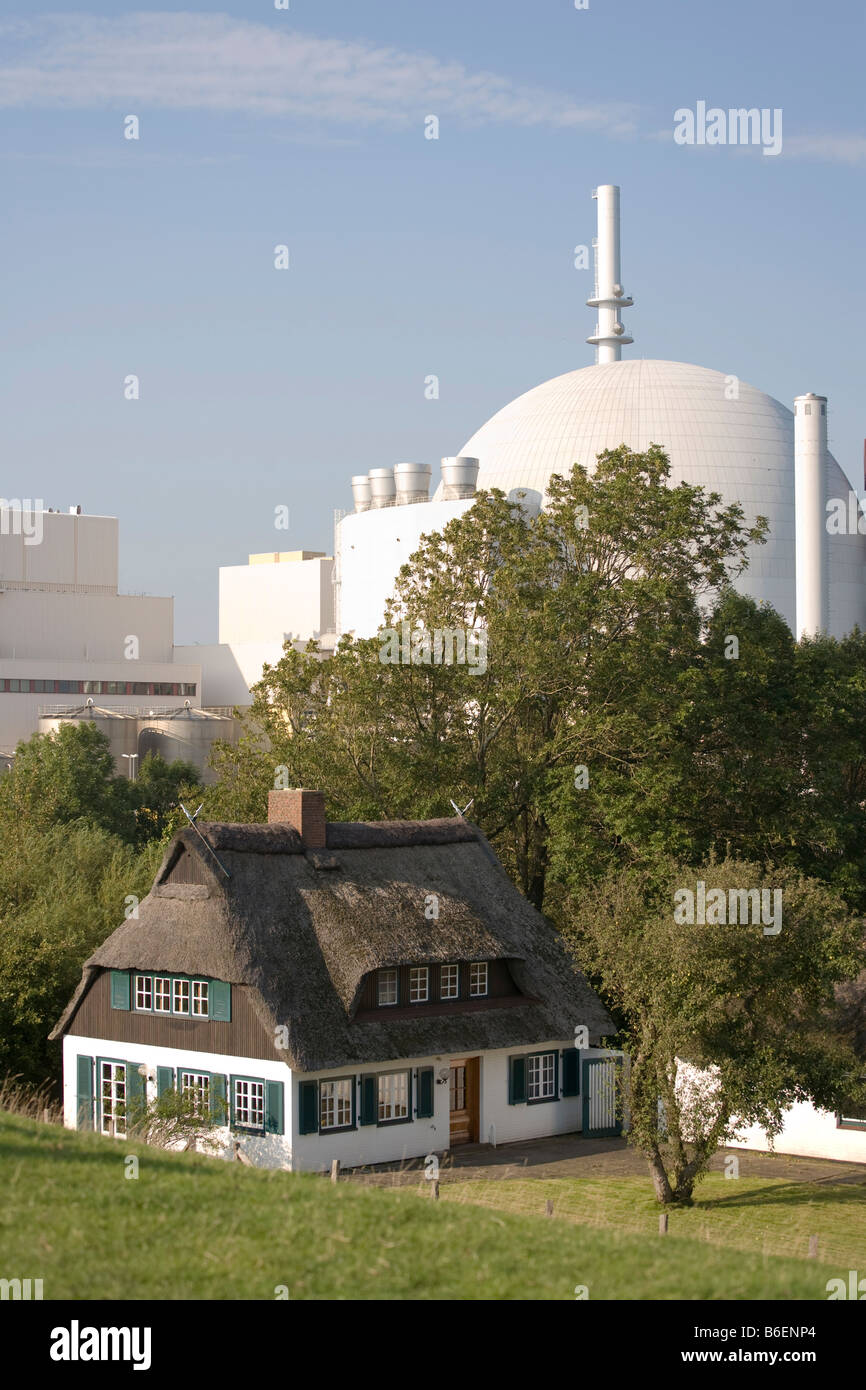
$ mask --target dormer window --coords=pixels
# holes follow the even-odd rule
[[[398,969],[383,969],[378,972],[378,1005],[383,1006],[397,1005],[398,1001]]]
[[[410,967],[409,978],[409,1003],[426,1003],[429,998],[429,966]]]
[[[481,997],[488,995],[488,965],[486,961],[470,963],[470,971],[469,992],[470,998]]]
[[[440,997],[443,1001],[459,999],[460,972],[459,963],[443,964],[440,968]]]

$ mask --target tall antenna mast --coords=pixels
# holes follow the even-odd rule
[[[620,187],[615,185],[601,185],[591,194],[598,204],[598,235],[595,241],[595,292],[593,297],[587,300],[588,305],[597,309],[598,315],[595,333],[585,341],[596,346],[596,363],[615,362],[621,360],[621,347],[634,341],[620,321],[620,309],[634,305],[633,300],[625,295],[620,279]]]

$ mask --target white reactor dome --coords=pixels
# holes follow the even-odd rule
[[[794,416],[790,409],[763,392],[721,372],[689,364],[658,360],[628,360],[598,364],[557,376],[516,398],[487,421],[458,452],[480,459],[478,489],[525,490],[542,502],[551,474],[567,475],[576,462],[593,471],[598,452],[624,444],[638,452],[658,443],[670,458],[672,485],[684,481],[720,493],[724,503],[740,502],[748,522],[763,514],[770,524],[766,544],[749,549],[749,568],[736,585],[739,590],[771,605],[795,628]],[[829,537],[829,631],[838,636],[864,623],[866,538],[855,534]],[[827,453],[826,498],[847,498],[850,486],[837,462]]]

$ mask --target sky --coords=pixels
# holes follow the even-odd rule
[[[91,4],[87,10],[0,0],[0,261],[3,273],[0,349],[0,494],[120,517],[121,589],[174,596],[176,642],[216,641],[218,566],[245,563],[250,551],[333,550],[334,509],[351,507],[350,475],[409,459],[438,464],[509,400],[552,376],[592,364],[592,271],[575,269],[574,249],[595,235],[594,187],[605,182],[622,186],[622,281],[636,303],[623,317],[636,342],[625,355],[693,362],[735,375],[786,403],[807,390],[828,396],[830,448],[857,488],[863,485],[863,365],[866,118],[862,72],[866,16],[861,0],[725,0],[587,0],[436,0],[318,0],[166,5]],[[675,143],[675,111],[706,106],[782,110],[783,149]],[[288,247],[288,269],[275,268],[275,246]],[[424,138],[431,114],[439,120],[438,140]],[[138,377],[138,399],[126,399],[128,377]],[[439,378],[438,400],[424,391],[431,375]],[[289,530],[274,527],[288,506]]]

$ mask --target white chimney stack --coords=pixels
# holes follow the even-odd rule
[[[442,496],[443,500],[454,500],[471,498],[475,495],[480,463],[479,459],[468,456],[451,456],[442,458],[441,462],[443,487]]]
[[[402,462],[395,465],[394,472],[397,506],[428,501],[432,468],[428,463]]]
[[[826,631],[828,626],[828,542],[826,520],[827,398],[810,393],[795,398],[794,408],[796,578],[796,637],[813,636]]]
[[[607,363],[621,360],[621,346],[633,342],[620,320],[620,309],[632,306],[633,300],[625,295],[621,282],[620,255],[620,187],[615,185],[601,185],[592,193],[598,204],[598,236],[594,243],[596,251],[595,262],[596,283],[593,297],[587,300],[588,305],[597,309],[598,317],[595,334],[586,340],[596,346],[596,363]]]
[[[351,480],[351,485],[356,513],[361,513],[371,508],[371,490],[369,476],[365,475],[354,475]]]
[[[371,508],[378,509],[395,505],[396,491],[393,466],[383,468],[371,469],[368,475],[371,491]]]

